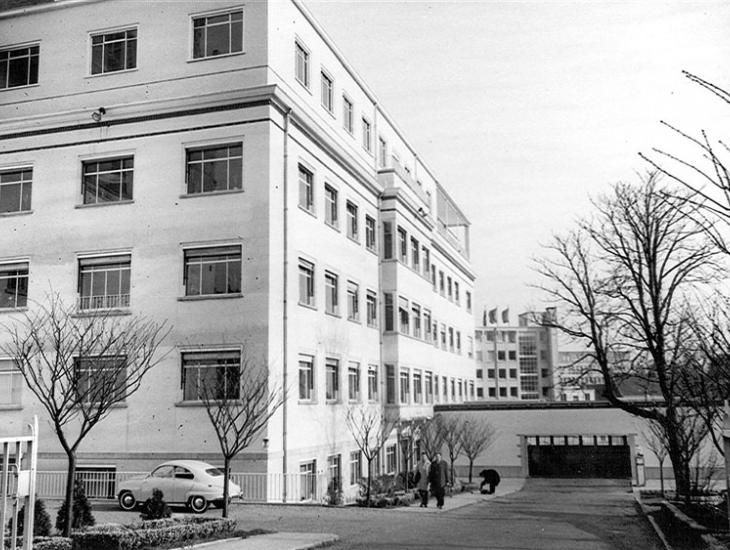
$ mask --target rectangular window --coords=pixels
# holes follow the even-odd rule
[[[393,259],[393,224],[390,222],[383,222],[383,259]]]
[[[376,252],[376,232],[375,219],[367,215],[365,217],[365,244],[367,249]]]
[[[399,227],[397,228],[398,236],[399,258],[401,262],[407,265],[408,263],[408,240],[406,231],[403,228]]]
[[[446,403],[448,400],[448,381],[446,377],[442,377],[442,402]]]
[[[6,309],[23,308],[27,306],[29,267],[27,262],[0,264],[0,309]]]
[[[391,445],[386,447],[386,455],[385,459],[386,473],[389,474],[394,474],[396,470],[396,445]]]
[[[188,194],[198,194],[237,190],[242,189],[242,143],[234,143],[214,146],[186,149],[186,178]]]
[[[498,377],[501,379],[505,379],[507,376],[507,369],[501,368],[499,369],[498,370]]]
[[[299,303],[310,306],[315,306],[315,295],[314,272],[314,264],[300,258],[299,261]]]
[[[102,401],[108,402],[110,398],[117,401],[124,400],[126,391],[127,369],[127,358],[123,356],[89,356],[74,358],[75,389],[78,399],[85,403],[98,403]]]
[[[440,326],[440,331],[441,349],[446,350],[447,348],[447,339],[446,337],[447,333],[445,324],[442,323]]]
[[[358,206],[348,200],[346,204],[347,220],[347,236],[355,241],[359,240],[358,213]]]
[[[333,83],[333,79],[323,72],[321,72],[321,103],[324,108],[329,112],[333,112],[334,98],[333,99],[334,88]]]
[[[400,371],[400,404],[406,404],[410,402],[410,374],[409,369],[402,368]]]
[[[412,237],[411,238],[411,267],[416,271],[420,271],[420,245],[418,240]]]
[[[476,369],[476,378],[481,379],[483,378],[483,371],[481,368],[477,368],[479,369]]]
[[[447,276],[447,296],[449,300],[453,300],[453,293],[452,278],[449,276]]]
[[[445,294],[445,280],[444,273],[443,271],[439,271],[439,291],[442,296]]]
[[[304,46],[297,41],[295,44],[295,58],[296,56],[295,73],[296,78],[305,88],[309,88],[309,52]]]
[[[237,294],[241,292],[241,246],[234,245],[216,247],[188,249],[184,251],[184,280],[186,296],[198,296],[232,294]]]
[[[491,379],[494,379],[495,377],[495,369],[487,369],[487,377]]]
[[[497,353],[497,360],[500,361],[505,361],[506,358],[504,350],[498,350]]]
[[[362,477],[362,455],[360,450],[350,452],[350,485],[357,485]]]
[[[476,388],[476,392],[477,398],[483,398],[483,388],[479,387],[481,388]]]
[[[427,371],[425,374],[425,388],[424,392],[425,396],[425,403],[433,403],[434,399],[433,373]]]
[[[349,320],[356,321],[360,321],[359,310],[359,285],[351,281],[348,281],[347,292],[347,316]]]
[[[367,152],[371,152],[372,148],[372,127],[370,122],[366,119],[362,117],[362,133],[363,147]]]
[[[328,480],[329,484],[338,489],[341,487],[341,457],[340,453],[335,455],[331,455],[327,457],[328,469]]]
[[[19,370],[15,361],[11,359],[0,359],[0,405],[21,405],[21,394],[23,377]]]
[[[456,281],[454,281],[454,300],[457,305],[460,305],[460,292],[459,283]]]
[[[303,501],[309,501],[315,499],[317,494],[317,464],[316,460],[312,460],[312,461],[301,463],[299,472],[300,474],[300,499]]]
[[[367,384],[368,392],[368,401],[374,402],[378,400],[379,389],[378,372],[378,366],[371,363],[368,367],[368,386]]]
[[[460,331],[456,331],[456,353],[461,354],[462,350],[461,345],[461,335]]]
[[[423,268],[422,272],[424,277],[428,277],[430,272],[430,252],[427,247],[423,246],[422,248]]]
[[[29,211],[31,207],[32,175],[33,171],[31,167],[2,171],[0,171],[0,213]]]
[[[512,361],[516,360],[516,351],[514,350],[508,350],[508,359]]]
[[[238,399],[240,395],[240,351],[233,350],[227,351],[187,352],[182,353],[182,376],[183,400],[188,401],[200,400],[206,394],[215,399]]]
[[[83,169],[82,192],[84,204],[95,204],[133,200],[133,175],[134,161],[133,157],[120,158],[89,161],[83,162]]]
[[[449,327],[448,330],[449,351],[454,352],[454,345],[455,341],[454,336],[454,331],[453,327]]]
[[[421,337],[421,308],[418,304],[412,303],[411,306],[411,315],[413,335],[414,337],[419,338]]]
[[[413,376],[413,401],[418,404],[422,403],[422,375],[420,371],[414,371]]]
[[[195,59],[218,56],[243,51],[243,31],[242,10],[238,10],[227,13],[193,18],[193,58]]]
[[[467,336],[467,350],[468,358],[473,358],[474,356],[474,340],[471,336]]]
[[[324,192],[325,196],[325,223],[333,227],[338,227],[338,191],[330,185],[325,184]]]
[[[465,296],[466,294],[466,308],[468,312],[472,312],[472,296],[471,292],[467,291],[466,290]]]
[[[99,309],[125,308],[130,306],[130,289],[131,257],[127,255],[87,258],[79,259],[79,289],[80,301],[79,306],[80,310]]]
[[[436,267],[433,263],[431,266],[431,280],[434,293],[435,292],[437,291],[436,272]]]
[[[517,378],[517,369],[513,368],[509,369],[509,376],[510,378],[515,379]]]
[[[395,373],[395,367],[392,365],[385,364],[386,372],[386,399],[388,404],[395,404],[395,388],[396,384]]]
[[[16,48],[0,50],[0,89],[4,89],[30,85],[38,83],[39,49],[38,45]]]
[[[338,288],[338,276],[330,272],[325,272],[325,311],[328,313],[337,315],[339,313]]]
[[[385,305],[384,309],[385,321],[385,331],[394,331],[394,301],[392,293],[384,293],[384,301]]]
[[[326,358],[326,399],[329,401],[335,401],[339,399],[339,360],[332,358]]]
[[[488,397],[496,397],[496,388],[491,387],[489,388],[488,389]]]
[[[351,100],[347,96],[343,96],[343,126],[345,130],[351,134],[355,133],[354,132],[354,106]]]
[[[431,331],[431,314],[430,310],[424,309],[423,312],[423,325],[424,337],[427,342],[431,342],[432,338]]]
[[[450,382],[451,394],[451,401],[454,402],[456,401],[456,388],[455,379],[451,378]]]
[[[129,29],[91,35],[92,51],[92,61],[91,74],[100,74],[136,68],[137,53],[137,29]]]
[[[385,139],[379,136],[379,164],[380,168],[385,168],[388,166],[387,151],[387,143]]]
[[[408,300],[402,297],[399,297],[398,311],[399,321],[399,331],[403,334],[408,335],[410,331],[409,314],[409,305]]]
[[[313,180],[313,173],[300,164],[298,168],[299,178],[299,206],[310,212],[314,211]]]
[[[348,362],[348,400],[355,402],[360,400],[360,364],[356,362]]]
[[[312,401],[314,397],[314,360],[312,356],[300,355],[299,360],[299,399],[303,401]]]
[[[371,327],[377,327],[377,295],[372,291],[367,291],[366,300],[366,317],[367,325]]]

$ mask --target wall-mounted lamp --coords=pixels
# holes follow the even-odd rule
[[[101,122],[102,118],[102,116],[106,113],[106,109],[104,107],[100,107],[90,115],[95,122]]]

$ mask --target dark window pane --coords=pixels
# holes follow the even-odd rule
[[[7,60],[0,57],[0,89],[7,87],[7,78],[8,64]]]
[[[214,25],[226,23],[229,21],[229,14],[224,14],[226,15],[212,16],[207,18],[207,23],[210,27],[210,25]]]
[[[241,292],[241,273],[240,262],[232,262],[229,264],[228,283],[228,292],[235,293]]]
[[[228,147],[218,147],[214,148],[207,149],[202,151],[204,159],[208,160],[209,159],[215,159],[226,158],[228,155]]]
[[[201,187],[202,175],[201,164],[188,164],[187,187],[187,191],[189,194],[201,192]]]
[[[25,277],[19,277],[17,281],[17,300],[16,307],[23,307],[27,306],[28,280],[27,276]]]
[[[116,41],[120,41],[124,39],[126,34],[126,32],[122,31],[123,32],[118,32],[105,35],[104,36],[104,40],[107,42]]]
[[[103,41],[103,35],[92,36],[92,45],[94,45],[101,44]]]
[[[38,56],[33,56],[30,61],[30,65],[29,84],[36,84],[38,81],[38,64],[39,66]]]
[[[186,268],[186,279],[187,283],[186,288],[186,295],[200,295],[200,265],[187,265]]]
[[[242,189],[242,172],[241,159],[231,159],[229,166],[229,189]]]
[[[231,52],[238,52],[242,51],[242,28],[243,30],[242,22],[234,22],[231,26]]]
[[[19,210],[20,204],[21,187],[20,184],[13,184],[11,185],[3,185],[0,191],[0,212],[14,212]]]
[[[130,171],[122,173],[122,181],[121,200],[132,200],[133,182],[133,173]]]
[[[121,159],[112,159],[108,160],[102,161],[98,163],[98,172],[105,172],[115,170],[119,170],[121,167]]]
[[[14,59],[10,59],[9,72],[9,87],[28,85],[28,79],[29,59],[25,56],[24,58]]]
[[[111,43],[105,45],[104,66],[104,72],[109,72],[121,70],[125,68],[124,64],[125,48],[124,42],[120,41]]]
[[[114,172],[112,173],[100,174],[98,180],[98,202],[106,202],[119,200],[121,183],[120,172]]]
[[[136,49],[137,43],[136,38],[127,42],[126,49],[126,68],[131,69],[136,67]]]
[[[196,28],[205,26],[206,19],[204,18],[199,18],[194,20],[194,27]]]
[[[196,58],[205,57],[205,29],[204,27],[194,28],[193,47],[193,57]],[[198,22],[200,22],[196,20],[196,27]]]
[[[30,210],[31,206],[31,192],[32,186],[30,182],[26,182],[22,188],[22,199],[21,210],[25,211]]]
[[[206,55],[211,56],[224,54],[229,52],[229,25],[220,25],[213,27],[208,27]]]
[[[96,176],[92,175],[90,176],[85,176],[83,184],[83,193],[84,197],[83,200],[84,204],[96,203]]]

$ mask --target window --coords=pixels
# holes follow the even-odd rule
[[[305,88],[309,88],[309,52],[298,40],[295,44],[295,74],[296,78]]]
[[[417,338],[421,338],[421,308],[418,304],[412,303],[411,306],[411,312],[412,322],[413,336]]]
[[[341,487],[341,457],[340,453],[335,455],[331,455],[327,457],[328,471],[328,482],[338,489]]]
[[[131,257],[127,255],[85,258],[79,259],[79,286],[80,302],[79,306],[80,310],[119,308],[128,307],[130,302],[130,287]]]
[[[466,292],[465,294],[466,298],[466,308],[468,312],[472,312],[472,296],[471,292],[467,291]]]
[[[454,281],[454,300],[457,305],[460,305],[460,294],[459,283],[456,281]]]
[[[347,222],[347,236],[355,241],[359,240],[358,213],[358,206],[348,200],[346,204]]]
[[[298,166],[299,177],[299,206],[310,212],[314,212],[313,181],[313,173],[301,165]]]
[[[386,400],[388,404],[395,404],[395,387],[396,383],[395,376],[395,369],[393,365],[385,364],[386,372]]]
[[[485,331],[485,340],[488,342],[494,342],[494,331],[489,330],[491,331]]]
[[[481,368],[477,368],[479,369],[476,369],[476,378],[481,379],[483,378],[483,371]]]
[[[0,309],[22,308],[27,306],[29,267],[28,263],[24,262],[12,263],[0,264]]]
[[[377,327],[377,298],[376,294],[372,291],[367,291],[366,300],[366,321],[368,326],[373,327]]]
[[[316,460],[312,460],[312,461],[301,463],[299,472],[300,474],[300,500],[312,500],[316,497],[317,491],[317,478],[316,474],[317,470],[317,465]]]
[[[448,382],[446,377],[442,377],[442,400],[444,403],[448,401]]]
[[[505,351],[503,350],[498,350],[497,353],[497,360],[500,361],[505,361]]]
[[[376,240],[375,219],[366,214],[365,219],[365,245],[368,250],[375,252],[376,250]]]
[[[0,213],[29,211],[31,207],[32,173],[32,168],[28,168],[16,169],[4,171],[0,171]]]
[[[413,399],[414,403],[422,403],[422,375],[420,371],[414,371],[413,376]]]
[[[362,132],[363,148],[368,152],[372,152],[372,127],[370,122],[366,119],[362,117]]]
[[[454,331],[453,327],[449,327],[448,329],[448,333],[449,351],[454,352],[454,341],[455,343],[454,336]]]
[[[98,403],[102,401],[108,402],[113,399],[117,401],[125,399],[126,385],[126,357],[122,356],[89,356],[74,358],[75,389],[78,399],[85,403]]]
[[[425,374],[425,388],[424,392],[425,396],[425,403],[433,403],[434,392],[433,381],[433,376],[431,372],[427,371]]]
[[[84,204],[94,204],[132,200],[133,184],[133,174],[134,160],[132,156],[123,158],[107,159],[95,161],[88,161],[83,163],[82,195]]]
[[[184,251],[184,260],[185,264],[184,279],[186,296],[198,296],[232,294],[237,294],[241,292],[241,246],[232,245],[216,247],[188,249]]]
[[[411,267],[416,271],[420,271],[420,248],[419,241],[411,236]]]
[[[347,96],[343,96],[343,126],[345,130],[351,134],[355,133],[354,132],[354,106],[351,100]]]
[[[19,370],[15,361],[11,359],[0,359],[0,405],[21,405],[21,399],[22,383],[23,377]]]
[[[456,401],[456,394],[455,379],[451,378],[450,382],[451,394],[451,398],[452,402]]]
[[[474,340],[471,336],[467,336],[467,353],[469,358],[473,358],[474,356]]]
[[[334,104],[333,95],[334,92],[333,87],[333,79],[326,74],[325,72],[321,72],[321,104],[328,112],[332,113]]]
[[[330,401],[335,401],[339,399],[339,360],[332,358],[326,358],[326,399]]]
[[[383,222],[383,259],[393,259],[393,224],[390,222]]]
[[[457,354],[461,354],[462,350],[461,345],[461,335],[460,331],[456,331],[456,352]]]
[[[440,333],[441,347],[444,351],[445,350],[447,349],[446,328],[445,324],[442,323],[440,326]]]
[[[350,452],[350,485],[357,485],[359,481],[362,476],[362,456],[360,450]]]
[[[398,232],[399,260],[403,263],[407,265],[408,263],[408,242],[407,235],[406,231],[399,226],[397,230]]]
[[[517,378],[517,369],[513,368],[509,369],[509,376],[510,378],[515,379]]]
[[[482,398],[484,397],[483,392],[483,388],[479,387],[480,388],[476,388],[476,392],[477,398]]]
[[[433,263],[431,266],[431,280],[434,293],[435,292],[437,291],[436,272],[436,267]]]
[[[501,368],[499,369],[498,370],[498,377],[501,379],[505,379],[507,376],[507,369]]]
[[[348,362],[348,397],[349,401],[360,401],[360,364],[356,362]]]
[[[0,50],[0,89],[4,89],[30,85],[38,83],[39,49],[38,45],[24,47]]]
[[[355,283],[351,281],[348,281],[347,294],[347,305],[348,309],[347,314],[348,319],[354,321],[359,321],[359,286]]]
[[[514,350],[508,350],[508,359],[513,361],[516,360],[516,351]]]
[[[491,379],[494,379],[495,377],[495,369],[487,369],[487,377]]]
[[[408,300],[402,297],[399,297],[398,311],[399,319],[399,329],[402,334],[409,334],[409,313]]]
[[[137,34],[136,28],[108,33],[91,35],[92,51],[92,59],[91,74],[100,74],[136,68]]]
[[[378,400],[378,366],[371,363],[368,367],[368,382],[367,386],[368,398],[369,401],[373,402]]]
[[[314,396],[314,361],[312,356],[300,355],[299,360],[299,399],[303,401],[312,401]]]
[[[315,306],[315,295],[314,272],[314,264],[300,258],[299,261],[299,303],[304,305]]]
[[[511,387],[510,390],[510,396],[513,397],[518,397],[518,388],[516,387]]]
[[[191,148],[186,151],[186,170],[187,194],[193,194],[212,193],[216,192],[238,190],[242,189],[242,143],[234,143],[207,147]]]
[[[385,305],[384,309],[385,321],[385,331],[394,331],[394,302],[392,293],[384,293],[384,301]]]
[[[330,272],[325,272],[325,312],[336,315],[339,313],[338,300],[338,276]]]
[[[449,300],[453,300],[453,293],[452,278],[449,276],[447,276],[447,295]]]
[[[391,445],[386,447],[386,455],[385,459],[386,473],[389,474],[394,474],[396,470],[396,445]]]
[[[507,395],[507,388],[503,387],[500,387],[499,390],[499,396],[502,397],[506,397]]]
[[[428,278],[430,271],[430,252],[427,247],[423,246],[422,248],[423,268],[423,276]]]
[[[423,311],[423,325],[424,337],[427,342],[429,342],[432,340],[431,333],[431,314],[429,310],[425,309]]]
[[[496,395],[496,389],[492,387],[488,388],[488,396],[491,397],[495,397]]]
[[[387,157],[387,142],[383,137],[379,137],[379,146],[378,144],[379,152],[379,164],[380,168],[386,168],[388,164]]]
[[[442,296],[444,295],[445,291],[445,284],[444,273],[443,271],[439,271],[439,291]]]
[[[227,13],[193,18],[193,59],[217,56],[243,51],[243,30],[242,11],[238,10]]]
[[[235,350],[225,351],[182,352],[182,376],[183,400],[188,401],[200,400],[206,392],[215,399],[238,399],[240,395],[240,351]]]
[[[400,403],[405,404],[409,403],[410,399],[410,374],[409,369],[402,368],[400,371]]]
[[[325,184],[325,223],[333,227],[338,227],[338,191],[330,185]]]

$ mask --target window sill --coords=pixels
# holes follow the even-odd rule
[[[366,250],[376,256],[378,255],[377,247],[367,247],[366,245]]]
[[[131,309],[108,309],[98,308],[100,309],[86,310],[78,311],[72,314],[72,317],[77,318],[103,317],[108,316],[123,316],[132,315]]]
[[[317,309],[316,304],[309,304],[300,301],[299,303],[298,301],[298,305],[307,309],[314,310],[312,311],[317,311]]]
[[[119,74],[126,74],[136,72],[139,70],[137,67],[132,67],[134,68],[123,69],[112,71],[103,72],[94,74],[87,74],[84,78],[88,79],[92,79],[102,77]]]
[[[337,312],[335,312],[325,311],[325,314],[329,316],[337,318],[341,318],[343,316]]]
[[[228,58],[244,55],[246,54],[245,50],[240,52],[231,52],[212,56],[208,56],[195,58],[189,58],[186,63],[194,63],[207,61],[215,59]]]
[[[230,294],[220,294],[206,295],[184,296],[178,297],[177,300],[185,302],[188,301],[216,300],[227,299],[234,299],[243,298],[243,293],[232,293]]]
[[[329,222],[325,220],[325,225],[339,233],[341,232],[340,228],[339,228],[338,224]]]
[[[20,211],[4,212],[0,213],[0,217],[12,217],[17,216],[28,215],[33,213],[33,210],[23,210],[25,211]]]
[[[205,192],[193,193],[185,193],[178,196],[182,199],[187,199],[200,197],[228,195],[236,194],[240,194],[244,193],[244,189],[231,189],[229,190],[225,190]]]
[[[378,327],[378,325],[376,324],[367,323],[367,327],[370,328],[377,329]]]
[[[31,83],[33,84],[28,84],[24,85],[5,88],[0,89],[0,92],[4,92],[14,90],[26,89],[36,87],[40,87],[40,83]]]
[[[0,411],[22,410],[23,408],[22,404],[0,404]]]
[[[313,209],[308,209],[300,204],[298,207],[300,210],[316,219],[317,219],[317,215],[315,210]]]
[[[174,403],[174,407],[188,408],[205,407],[204,402],[200,400],[196,401],[178,401]],[[240,404],[244,403],[240,400],[227,400],[233,404]]]
[[[0,308],[0,314],[5,313],[19,313],[28,311],[28,306],[23,306],[25,307],[4,308]]]
[[[82,204],[78,204],[73,207],[79,209],[102,207],[117,205],[133,204],[136,201],[132,200],[121,200],[119,201],[113,201],[97,203]]]
[[[347,238],[352,242],[360,246],[360,242],[358,237],[356,237],[348,235]]]
[[[298,402],[299,405],[308,405],[306,406],[316,405],[317,403],[317,401],[315,400],[299,399]]]
[[[362,324],[359,318],[351,318],[349,316],[347,320],[350,322],[361,325]]]
[[[296,77],[295,78],[296,82],[300,84],[304,90],[306,90],[311,96],[312,94],[312,92],[309,86],[303,81],[300,78]]]

